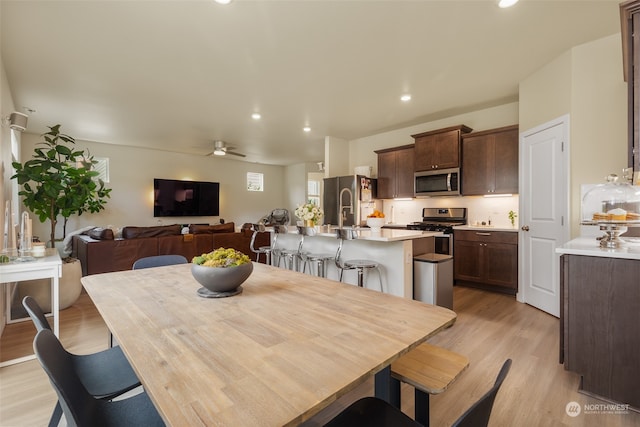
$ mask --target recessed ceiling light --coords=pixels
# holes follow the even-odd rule
[[[402,100],[400,101],[407,102],[411,100],[411,95],[409,94],[404,94],[406,95],[402,95],[400,99]]]
[[[251,115],[252,119],[257,120],[261,119],[261,114],[259,113],[254,113]]]
[[[498,6],[501,8],[505,8],[510,7],[514,5],[519,1],[517,0],[499,0],[498,2]]]
[[[216,3],[224,5],[228,4],[232,2],[232,0],[214,0]]]
[[[308,126],[305,126],[303,129],[304,132],[310,132],[311,130],[312,129]]]

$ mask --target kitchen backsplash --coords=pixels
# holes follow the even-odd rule
[[[468,221],[471,226],[476,222],[491,221],[491,225],[500,228],[511,228],[511,223],[507,214],[512,210],[518,215],[519,203],[518,195],[506,197],[490,197],[472,196],[450,197],[435,197],[422,199],[404,200],[383,200],[383,211],[388,222],[399,224],[406,224],[422,220],[422,209],[426,207],[448,207],[455,208],[466,207],[468,211]],[[518,226],[518,217],[516,217],[514,225]]]

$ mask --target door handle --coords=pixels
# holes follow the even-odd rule
[[[524,231],[529,231],[529,226],[525,225],[520,228]]]

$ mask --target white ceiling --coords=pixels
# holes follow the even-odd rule
[[[284,165],[323,160],[325,136],[353,139],[517,99],[519,82],[571,47],[621,31],[618,0],[583,1],[523,0],[510,9],[498,9],[495,0],[389,1],[238,1],[224,7],[208,0],[186,1],[131,0],[127,1],[20,1],[0,0],[1,53],[16,110],[31,109],[27,131],[41,134],[54,124],[62,123],[62,130],[78,139],[205,155],[212,151],[213,141],[220,138],[246,155],[246,161]],[[403,104],[398,97],[408,91],[414,99]],[[250,117],[253,111],[263,114],[259,122]],[[301,130],[306,123],[313,129],[308,134]]]

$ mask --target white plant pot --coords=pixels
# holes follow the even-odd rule
[[[66,309],[75,303],[79,297],[82,289],[82,285],[80,280],[82,276],[81,264],[78,259],[73,259],[72,262],[62,263],[62,276],[59,280],[59,304],[60,310]],[[45,312],[51,312],[51,284],[50,279],[39,279],[19,282],[18,289],[20,302],[27,295],[32,296]]]

